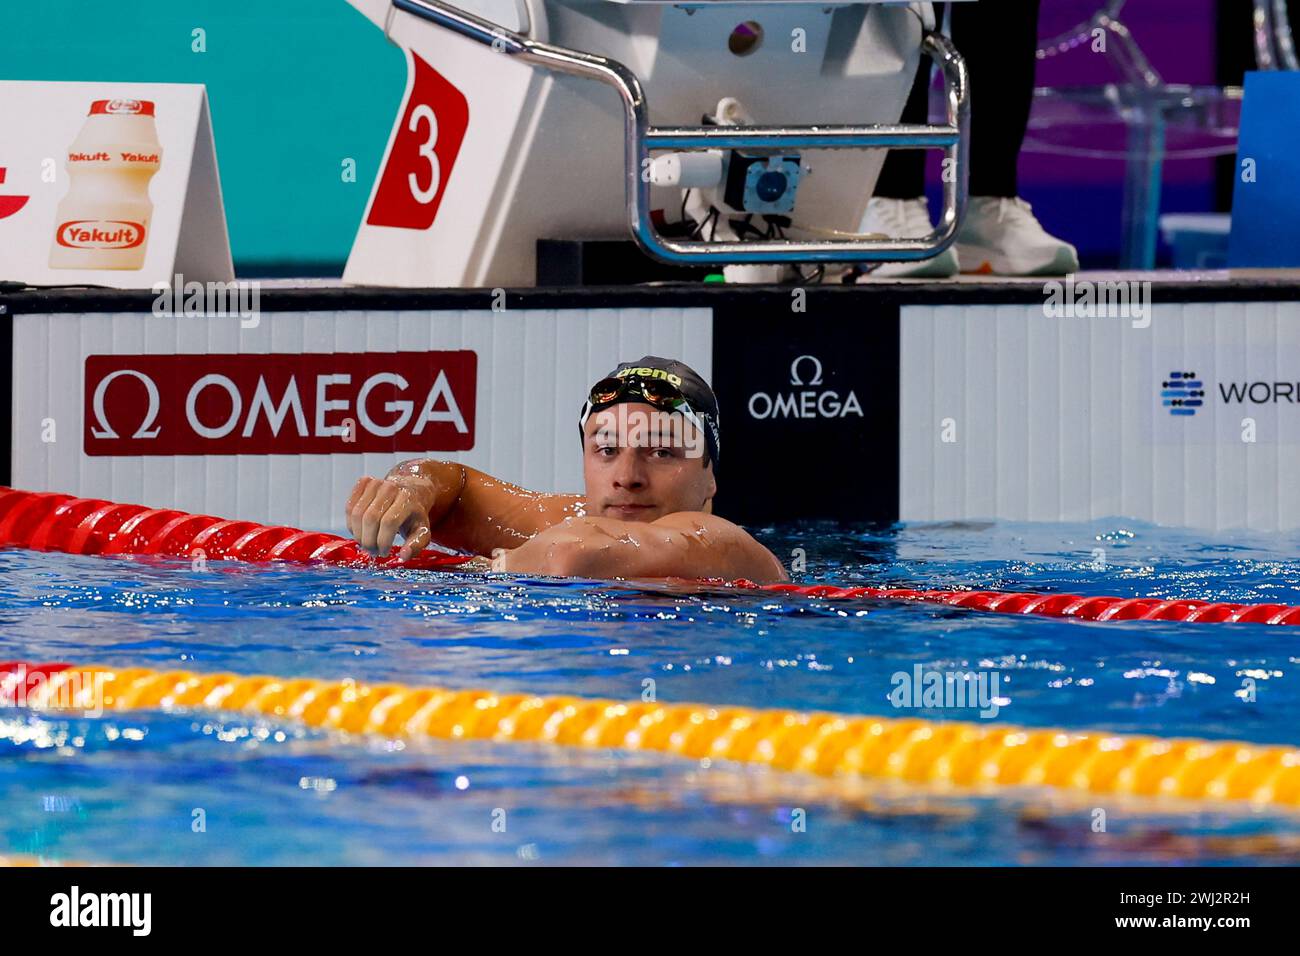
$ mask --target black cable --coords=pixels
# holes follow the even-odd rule
[[[117,287],[85,283],[57,284],[40,285],[28,283],[18,280],[0,280],[0,293],[9,292],[59,290],[68,289],[114,289]]]

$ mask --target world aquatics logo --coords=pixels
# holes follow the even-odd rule
[[[1171,371],[1161,385],[1161,393],[1162,405],[1168,409],[1172,416],[1193,416],[1204,403],[1204,383],[1196,377],[1196,373],[1189,371]]]

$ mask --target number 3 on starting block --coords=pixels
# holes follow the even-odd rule
[[[465,96],[445,78],[417,55],[412,53],[414,77],[402,118],[390,147],[366,224],[418,230],[428,229],[433,223],[468,125],[469,109]]]

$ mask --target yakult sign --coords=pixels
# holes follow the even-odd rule
[[[177,272],[194,281],[226,283],[234,279],[205,89],[200,85],[0,80],[0,213],[0,280],[67,286],[90,285],[140,289],[168,283]]]
[[[473,448],[477,354],[462,350],[430,352],[303,354],[161,355],[90,355],[85,362],[84,451],[89,456],[316,454],[338,453],[464,451]]]

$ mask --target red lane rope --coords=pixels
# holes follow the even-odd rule
[[[92,555],[161,555],[193,558],[200,550],[205,558],[251,561],[285,561],[425,569],[455,567],[472,558],[426,551],[410,561],[399,561],[396,548],[378,562],[354,541],[334,535],[191,514],[169,509],[155,509],[53,493],[36,493],[0,487],[0,545]],[[1255,623],[1300,626],[1300,607],[1280,604],[1248,604],[1187,600],[988,591],[959,591],[787,584],[761,585],[741,579],[734,586],[815,598],[895,600],[932,603],[990,612],[1072,618],[1089,621],[1159,620],[1204,623]]]
[[[0,487],[0,545],[90,555],[155,555],[260,561],[321,562],[330,564],[396,566],[424,569],[464,564],[471,557],[428,551],[408,561],[399,561],[397,547],[379,561],[362,549],[357,542],[335,535],[185,513],[169,509],[155,509],[53,493],[36,493]]]
[[[1300,607],[1280,604],[1249,604],[1186,600],[1170,600],[1149,597],[1087,596],[1071,594],[1043,594],[1022,592],[922,590],[867,587],[810,586],[785,584],[761,585],[743,580],[735,582],[736,586],[831,599],[882,599],[944,604],[955,607],[1009,614],[1029,614],[1051,617],[1065,617],[1097,622],[1140,620],[1152,620],[1200,623],[1259,623],[1277,625],[1300,625]]]

